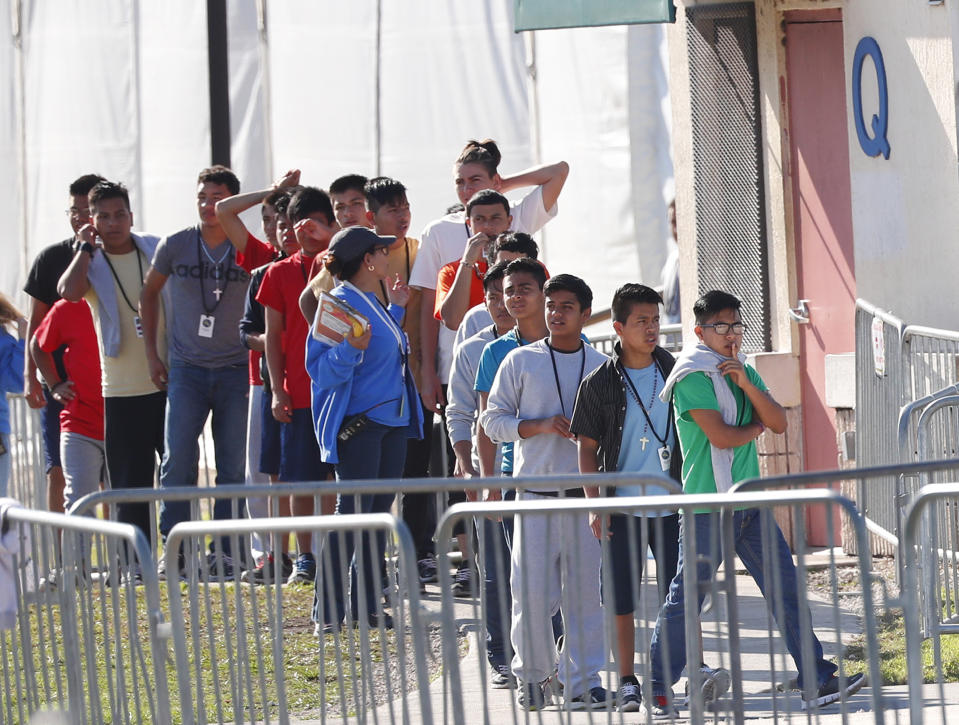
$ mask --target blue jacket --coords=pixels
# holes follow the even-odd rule
[[[22,392],[24,387],[23,373],[25,342],[16,338],[0,326],[0,433],[7,434],[11,432],[8,404],[6,398],[7,392]]]
[[[311,378],[312,410],[316,435],[323,462],[338,463],[337,436],[346,417],[365,412],[373,421],[388,425],[406,425],[409,438],[421,438],[423,418],[417,389],[408,365],[402,365],[395,332],[399,332],[408,350],[408,343],[400,326],[405,311],[401,306],[389,305],[390,323],[380,316],[382,309],[373,295],[366,295],[353,287],[340,284],[331,293],[347,302],[370,320],[372,335],[369,347],[364,351],[356,349],[345,340],[335,346],[325,344],[308,335],[306,347],[306,368]],[[388,329],[386,324],[395,324],[395,329]]]

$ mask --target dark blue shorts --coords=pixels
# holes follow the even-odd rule
[[[42,434],[46,467],[47,474],[52,467],[62,467],[60,455],[60,413],[63,409],[63,405],[55,399],[48,389],[44,387],[44,393],[47,403],[41,411]]]
[[[275,419],[272,413],[272,396],[265,393],[261,396],[262,408],[261,444],[259,464],[259,471],[265,475],[277,476],[280,471],[281,449],[281,423]]]
[[[282,482],[325,481],[329,474],[333,473],[333,465],[322,462],[319,446],[315,436],[311,408],[293,409],[291,423],[281,424],[281,450],[279,475]]]
[[[647,554],[646,545],[652,550],[656,561],[658,591],[654,595],[657,602],[662,603],[669,586],[677,571],[679,551],[679,515],[675,514],[659,517],[639,517],[628,514],[614,514],[610,518],[609,556],[605,558],[602,568],[603,578],[610,577],[609,585],[612,591],[615,615],[622,615],[634,612],[636,599],[641,591],[644,566]],[[606,594],[605,584],[600,590]]]

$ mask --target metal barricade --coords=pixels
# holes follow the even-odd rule
[[[905,378],[908,385],[904,392],[907,399],[916,399],[949,385],[955,384],[959,378],[959,332],[911,325],[902,330],[902,347],[904,359]]]
[[[186,583],[170,595],[171,629],[177,670],[182,722],[291,722],[291,715],[327,720],[368,722],[376,705],[383,705],[388,710],[387,722],[432,723],[426,653],[428,640],[420,612],[418,580],[411,537],[405,525],[386,513],[189,523],[175,525],[168,538],[165,552],[167,573],[177,571],[179,554],[186,562]],[[399,589],[391,589],[387,599],[394,615],[387,617],[377,580],[375,618],[356,617],[357,630],[345,623],[321,627],[327,597],[321,595],[314,604],[314,586],[252,586],[242,583],[238,569],[230,573],[216,572],[217,542],[248,536],[255,532],[287,537],[292,532],[311,532],[324,538],[316,546],[325,553],[329,550],[328,536],[356,535],[358,561],[364,560],[363,541],[388,534],[395,549],[387,559],[393,577],[399,572]],[[320,557],[317,592],[328,591],[334,578],[349,577],[348,556],[332,563],[328,554]],[[213,558],[200,557],[209,538],[214,542]],[[363,576],[353,579],[359,597],[365,597]]]
[[[906,374],[902,343],[904,324],[901,320],[859,298],[856,303],[855,323],[857,360],[856,381],[856,450],[857,464],[868,467],[899,462],[897,452],[897,414],[906,400]],[[887,531],[894,531],[898,527],[896,501],[897,478],[890,476],[867,486],[860,485],[857,494],[857,502],[863,514]],[[894,548],[879,540],[873,548],[875,553],[893,554]],[[883,354],[884,363],[881,373],[877,372],[873,351],[878,348]],[[876,341],[873,330],[874,324],[877,328]]]
[[[526,717],[517,695],[527,704],[541,691],[545,708],[558,695],[561,708],[574,706],[585,683],[618,687],[618,656],[608,657],[619,624],[613,622],[609,577],[603,577],[603,606],[588,609],[600,593],[585,585],[577,567],[593,567],[600,554],[607,557],[609,544],[602,530],[600,547],[586,523],[588,515],[683,511],[682,559],[697,562],[697,567],[684,567],[672,584],[668,616],[656,622],[661,606],[654,584],[644,579],[640,605],[639,662],[630,663],[644,682],[643,702],[653,702],[652,657],[645,654],[652,630],[665,688],[680,675],[680,662],[670,657],[703,648],[706,663],[728,669],[724,675],[689,668],[689,719],[697,723],[717,717],[730,717],[740,724],[747,717],[806,720],[808,715],[789,691],[797,688],[795,680],[781,679],[799,657],[805,683],[818,682],[802,691],[799,701],[816,696],[818,684],[834,669],[816,654],[820,642],[828,658],[839,658],[840,688],[856,682],[842,658],[844,647],[859,635],[869,681],[880,683],[876,616],[870,588],[864,589],[862,622],[841,607],[835,559],[830,560],[824,596],[808,595],[807,548],[800,542],[795,566],[770,510],[789,506],[800,523],[807,506],[825,506],[830,523],[836,506],[850,515],[859,545],[858,565],[865,579],[871,575],[865,524],[852,502],[830,490],[739,494],[565,499],[531,495],[514,502],[456,504],[441,519],[436,542],[442,547],[459,519],[518,517],[512,551],[512,643],[522,651],[512,664],[519,672],[542,673],[543,660],[559,668],[535,689],[520,681],[507,694],[487,693],[483,645],[463,661],[456,656],[456,635],[461,629],[482,624],[456,604],[441,581],[446,669],[442,690],[435,692],[433,713],[443,712],[446,723],[480,722],[475,702],[483,703],[482,722],[523,721]],[[838,714],[844,722],[867,702],[876,723],[885,721],[879,686],[813,715]],[[559,606],[565,627],[561,647],[541,635],[546,625],[540,620]],[[522,545],[527,520],[541,520],[531,541],[548,541],[549,561],[541,561],[542,551]],[[692,596],[680,603],[682,587],[713,599],[710,614],[702,617]],[[609,703],[600,718],[608,722],[625,720]],[[635,568],[646,547],[630,547],[630,565]],[[548,591],[541,591],[540,567],[553,577]],[[731,695],[714,701],[706,698],[732,684]],[[780,637],[772,620],[780,621],[789,638]],[[575,519],[579,532],[573,534],[563,519]],[[739,574],[744,569],[754,576],[758,587]],[[582,533],[593,543],[570,543]],[[697,569],[700,581],[709,583],[706,591],[697,588]],[[713,518],[690,517],[691,512],[713,514]],[[599,671],[581,672],[599,660]],[[680,612],[686,618],[684,627],[674,617]],[[474,706],[467,714],[464,700]]]
[[[0,616],[5,631],[0,630],[0,657],[3,686],[0,690],[0,722],[26,722],[39,710],[63,711],[71,723],[171,723],[165,647],[160,635],[162,619],[158,584],[149,547],[142,533],[133,526],[15,507],[4,512],[2,546],[4,560],[0,567],[13,577],[1,584],[16,601],[16,610]]]
[[[17,394],[6,394],[10,410],[11,433],[10,435],[11,477],[7,495],[19,501],[29,508],[46,509],[46,494],[45,463],[41,431],[40,411],[28,407],[25,396]]]
[[[670,324],[660,326],[660,346],[673,353],[677,353],[683,348],[683,330],[681,324]],[[605,334],[607,335],[590,336],[590,343],[598,350],[607,355],[611,355],[613,351],[613,346],[619,339],[618,335],[614,334]]]
[[[919,563],[923,557],[923,549],[929,545],[925,538],[931,523],[935,535],[936,515],[930,513],[929,508],[946,505],[955,513],[959,500],[959,483],[933,484],[921,489],[907,512],[903,536],[904,573],[906,584],[904,591],[905,602],[903,606],[906,628],[908,678],[910,691],[910,713],[912,723],[922,723],[923,709],[931,704],[939,706],[940,722],[947,722],[941,635],[959,633],[959,620],[953,608],[948,617],[942,605],[943,593],[955,600],[956,587],[954,566],[959,548],[954,527],[944,549],[936,552],[947,561],[942,568],[920,568]],[[923,688],[926,681],[926,673],[923,665],[921,644],[924,639],[931,639],[933,654],[933,679],[937,686],[938,701],[932,703]],[[922,596],[933,594],[923,602]],[[937,611],[928,611],[927,607],[933,608]]]

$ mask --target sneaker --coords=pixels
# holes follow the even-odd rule
[[[275,561],[273,553],[263,555],[259,558],[255,568],[245,571],[241,576],[241,580],[247,583],[254,584],[270,584],[274,582],[275,566]],[[281,553],[280,574],[281,581],[286,581],[292,573],[293,569],[293,562],[286,553]]]
[[[613,703],[613,698],[610,697],[610,692],[601,686],[597,686],[590,689],[588,693],[566,700],[566,709],[573,710],[602,709]]]
[[[541,710],[553,702],[551,697],[546,689],[544,688],[543,683],[521,683],[517,691],[516,700],[517,705],[520,709],[528,711],[536,711]]]
[[[210,552],[206,558],[206,570],[209,581],[228,581],[234,578],[235,569],[233,559],[228,555],[221,552]]]
[[[859,691],[865,684],[864,674],[859,673],[846,678],[846,686],[844,690],[840,690],[840,682],[838,677],[834,675],[825,683],[819,689],[811,699],[802,699],[802,710],[814,709],[825,706],[838,701],[843,698],[849,697]]]
[[[342,624],[338,623],[333,623],[321,624],[320,622],[316,622],[314,627],[313,634],[314,637],[320,638],[325,635],[329,635],[338,634],[342,628]]]
[[[368,626],[370,630],[378,630],[381,626],[386,630],[390,630],[394,629],[394,623],[390,614],[384,612],[383,614],[370,613],[367,618]],[[353,619],[353,627],[355,628],[359,627],[358,620]]]
[[[623,712],[636,712],[640,710],[642,698],[641,690],[638,684],[631,682],[623,682],[619,688],[617,698],[619,710]]]
[[[722,668],[712,668],[702,663],[699,669],[702,679],[701,693],[704,705],[708,706],[721,698],[729,689],[731,682],[730,672]],[[685,687],[685,693],[682,704],[687,706],[689,702],[689,680],[687,679]]]
[[[428,556],[417,561],[417,567],[420,584],[433,583],[438,582],[438,576],[436,560],[433,556]]]
[[[674,719],[678,717],[678,712],[670,697],[669,699],[666,695],[654,695],[650,710],[650,714],[654,720]]]
[[[490,663],[490,687],[493,689],[508,689],[514,686],[515,679],[511,671],[510,665],[506,664],[495,664]]]
[[[168,580],[168,573],[166,569],[166,558],[164,554],[160,559],[157,566],[157,576],[159,581],[164,582]],[[185,561],[182,555],[178,556],[177,565],[178,570],[177,575],[177,579],[181,581],[185,581]]]
[[[314,583],[316,576],[316,563],[313,554],[309,553],[303,553],[298,556],[293,567],[293,569],[288,578],[288,583],[292,584],[297,582]]]
[[[474,570],[469,566],[462,566],[457,570],[452,587],[452,592],[455,597],[471,597],[475,596],[474,589]]]

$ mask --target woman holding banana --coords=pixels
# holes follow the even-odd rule
[[[338,232],[331,240],[326,261],[329,271],[341,281],[330,293],[368,321],[352,328],[340,343],[332,346],[309,336],[307,342],[307,368],[312,380],[312,407],[316,434],[324,461],[334,464],[337,481],[402,477],[408,438],[422,436],[422,416],[418,393],[408,366],[408,341],[401,327],[410,291],[400,278],[388,279],[387,255],[394,237],[383,237],[364,227],[349,227]],[[318,628],[328,632],[340,629],[345,615],[345,571],[340,571],[340,561],[351,562],[351,620],[366,618],[370,626],[393,626],[388,616],[377,617],[376,606],[382,587],[380,574],[385,545],[384,537],[363,537],[361,561],[353,561],[356,544],[352,533],[332,534],[322,560],[327,575],[317,577],[317,593],[325,592],[322,604],[317,600],[313,613]],[[336,514],[388,512],[395,494],[371,494],[367,495],[338,495]],[[390,306],[383,305],[375,293],[385,284],[390,288]],[[364,601],[358,601],[362,589]]]

